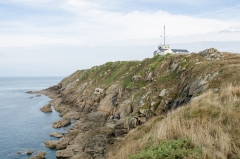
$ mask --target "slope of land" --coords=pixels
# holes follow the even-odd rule
[[[153,154],[157,151],[165,152],[164,147],[175,147],[184,157],[195,158],[228,158],[239,157],[239,139],[236,134],[240,133],[238,128],[234,129],[233,126],[239,123],[239,118],[228,117],[235,114],[230,114],[238,111],[238,83],[240,76],[238,73],[240,69],[239,65],[240,55],[219,52],[215,49],[209,49],[197,54],[183,54],[159,56],[141,61],[127,61],[109,62],[103,65],[90,68],[92,69],[78,71],[66,78],[57,85],[42,91],[42,93],[48,95],[54,99],[50,102],[63,118],[59,121],[54,123],[57,127],[62,126],[73,119],[77,120],[74,125],[63,138],[56,142],[54,140],[50,147],[57,149],[56,156],[60,158],[70,158],[74,159],[83,158],[92,158],[96,159],[107,158],[152,158],[145,156]],[[187,103],[190,105],[174,110]],[[225,86],[230,83],[234,84],[227,87]],[[230,102],[236,101],[235,105]],[[229,90],[230,94],[226,92]],[[186,149],[190,151],[185,152]]]

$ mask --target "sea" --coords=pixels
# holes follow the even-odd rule
[[[44,142],[47,140],[57,140],[56,138],[48,136],[50,133],[55,132],[61,132],[59,133],[67,132],[67,128],[72,125],[57,129],[52,128],[52,123],[57,120],[61,119],[58,112],[53,109],[53,113],[44,113],[40,111],[40,108],[49,103],[51,99],[46,96],[42,95],[38,97],[34,94],[27,94],[26,91],[35,91],[45,89],[51,86],[58,84],[64,77],[0,77],[0,159],[26,159],[35,155],[39,152],[44,151],[47,153],[46,158],[51,159],[57,158],[55,156],[56,150],[45,147]],[[32,155],[27,155],[26,152],[30,150],[34,152]],[[19,151],[22,154],[18,154]]]

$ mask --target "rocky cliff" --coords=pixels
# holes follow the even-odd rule
[[[216,93],[220,90],[223,83],[239,81],[240,75],[235,72],[240,69],[239,64],[240,55],[219,52],[215,49],[208,49],[196,54],[184,54],[157,56],[139,61],[127,61],[109,62],[100,66],[95,66],[90,69],[77,71],[68,77],[64,79],[57,85],[42,91],[42,93],[52,98],[51,105],[59,112],[63,119],[54,123],[54,127],[57,128],[66,125],[71,122],[71,119],[75,119],[74,126],[68,130],[67,134],[57,142],[51,141],[47,142],[50,147],[57,149],[56,155],[58,158],[85,159],[99,159],[108,158],[129,131],[145,123],[154,116],[160,115],[177,108],[187,103],[193,98],[197,97],[205,91],[211,89]]]

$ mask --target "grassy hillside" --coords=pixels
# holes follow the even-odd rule
[[[239,123],[239,103],[240,59],[240,55],[220,52],[215,49],[208,49],[196,54],[170,54],[163,56],[156,56],[152,58],[147,58],[142,61],[123,61],[111,62],[85,70],[80,70],[66,78],[57,85],[45,90],[46,94],[54,98],[51,103],[57,111],[59,111],[64,121],[69,122],[74,118],[76,121],[65,137],[56,143],[57,157],[64,158],[87,158],[132,159],[185,158],[240,158],[239,154],[240,144],[239,131],[238,127]]]
[[[219,93],[215,93],[209,90],[200,96],[194,99],[188,104],[164,115],[153,118],[145,124],[131,131],[124,139],[116,150],[114,154],[108,158],[115,159],[148,159],[181,158],[199,158],[224,159],[228,158],[235,159],[240,158],[240,136],[239,138],[240,130],[240,85],[229,84],[224,86]]]

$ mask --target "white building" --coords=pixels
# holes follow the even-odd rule
[[[184,54],[188,54],[189,52],[188,50],[184,49],[170,49],[172,48],[168,45],[159,45],[158,48],[158,50],[154,51],[154,56],[159,55],[165,55],[169,53],[172,54],[180,54],[180,53]]]
[[[177,54],[181,53],[186,54],[184,53],[189,53],[189,51],[185,49],[171,49],[170,45],[165,45],[165,24],[164,26],[164,45],[160,45],[158,46],[158,50],[154,51],[154,56],[159,55],[165,55],[169,53],[172,54]]]

